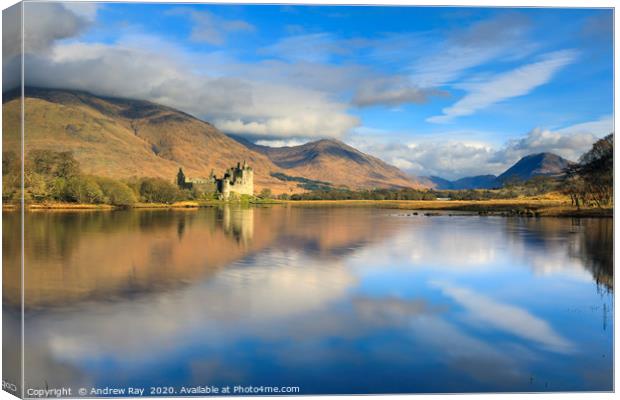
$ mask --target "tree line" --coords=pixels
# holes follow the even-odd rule
[[[594,143],[591,149],[580,158],[579,162],[567,168],[565,178],[563,184],[563,192],[571,198],[572,204],[578,208],[585,206],[592,206],[601,207],[613,204],[613,164],[614,134],[612,133]]]
[[[527,181],[511,181],[499,189],[485,190],[419,190],[410,188],[354,190],[342,188],[322,188],[301,193],[273,195],[270,189],[264,189],[257,195],[258,199],[301,200],[434,200],[440,198],[448,198],[452,200],[480,200],[509,199],[524,196],[534,196],[555,191],[559,191],[569,196],[574,207],[607,206],[613,204],[613,133],[594,143],[591,149],[580,158],[579,162],[571,165],[567,168],[563,177],[535,177]],[[137,202],[169,204],[185,200],[214,200],[218,197],[212,187],[208,190],[197,186],[180,184],[186,181],[181,169],[176,184],[161,178],[145,177],[135,177],[123,180],[85,174],[71,152],[59,152],[48,150],[31,150],[26,155],[24,162],[24,197],[26,202],[39,202],[54,201],[72,203],[107,204],[118,206],[130,206]],[[2,163],[3,183],[2,195],[4,203],[14,203],[20,201],[21,169],[21,160],[14,151],[4,151]]]
[[[24,201],[38,203],[52,201],[72,203],[107,204],[118,206],[131,206],[137,202],[160,203],[171,203],[182,200],[193,199],[193,193],[188,190],[182,190],[172,183],[161,178],[145,177],[136,177],[122,180],[86,174],[82,173],[78,162],[73,156],[71,152],[58,152],[50,150],[31,150],[26,155],[24,162]],[[3,201],[7,203],[20,202],[21,166],[19,157],[12,151],[3,152]]]

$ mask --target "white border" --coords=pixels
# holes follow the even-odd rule
[[[71,2],[102,3],[171,3],[252,4],[313,5],[349,5],[408,6],[435,6],[500,7],[550,7],[573,8],[614,8],[614,15],[616,2],[607,0],[539,0],[535,1],[529,0],[516,1],[510,0],[498,0],[494,1],[482,0],[378,0],[371,1],[353,0],[272,1],[257,0],[235,1],[218,0],[198,1],[163,0],[119,1],[115,0],[107,1],[71,0]],[[598,393],[584,392],[578,393],[511,394],[499,394],[495,393],[479,394],[403,395],[378,395],[373,398],[398,400],[407,399],[452,399],[456,396],[461,399],[498,398],[509,400],[527,398],[563,399],[600,399],[615,398],[614,393]],[[618,54],[615,50],[615,45],[618,41],[618,32],[614,18],[614,128],[616,127],[615,119],[618,109],[615,99],[615,94],[618,90],[618,83],[615,78],[618,62]],[[614,383],[618,383],[617,353],[615,345],[618,333],[617,328],[614,323]],[[292,396],[288,398],[319,399],[333,398],[346,399],[360,398],[358,396],[328,396]],[[618,185],[619,178],[614,167],[615,199],[620,192]],[[2,10],[17,3],[13,0],[0,0]],[[0,400],[9,399],[16,399],[6,391],[0,391]],[[620,225],[614,215],[614,232],[617,233]],[[617,309],[618,296],[614,295],[614,316]],[[620,240],[616,234],[614,240],[614,250]],[[225,397],[232,399],[248,399],[253,397]],[[280,399],[283,397],[270,397],[261,397],[261,399]],[[618,256],[614,251],[614,267]],[[164,399],[178,399],[179,397],[170,398],[160,397]],[[0,125],[3,118],[0,112]],[[0,364],[0,377],[3,370]],[[0,258],[3,253],[0,246]],[[2,333],[0,328],[0,342],[2,337]],[[22,122],[22,139],[23,137],[23,120]],[[2,23],[0,17],[0,32]],[[23,80],[22,82],[22,97],[23,95]],[[23,371],[23,356],[22,358],[22,373]],[[2,277],[0,273],[0,286]],[[2,218],[0,213],[0,224]],[[24,0],[30,2],[33,0]]]

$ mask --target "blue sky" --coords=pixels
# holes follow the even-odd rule
[[[26,8],[26,50],[32,58],[25,75],[31,85],[75,87],[99,94],[148,99],[176,107],[210,121],[227,133],[242,134],[268,145],[296,144],[322,137],[338,138],[414,174],[454,178],[481,173],[498,173],[525,154],[549,150],[574,160],[598,138],[612,130],[613,86],[612,10],[604,9],[557,9],[303,6],[69,3],[51,5],[29,3]]]

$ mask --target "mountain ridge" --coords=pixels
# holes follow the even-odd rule
[[[337,139],[322,139],[295,146],[272,147],[255,144],[246,139],[235,136],[231,136],[243,144],[256,151],[266,155],[276,165],[286,170],[289,175],[297,175],[319,181],[326,179],[326,173],[329,173],[328,177],[334,183],[355,188],[372,187],[391,188],[424,187],[422,183],[407,175],[396,167],[390,165],[376,157],[364,153]],[[342,171],[349,171],[344,175]],[[339,168],[333,168],[334,164]]]
[[[569,166],[571,162],[553,153],[545,152],[526,155],[523,157],[507,170],[498,176],[499,182],[507,182],[512,179],[527,180],[537,176],[554,176],[561,175],[565,168]]]
[[[489,189],[498,188],[513,180],[525,181],[537,176],[555,177],[560,176],[564,173],[565,168],[573,163],[558,155],[548,152],[535,153],[524,156],[500,175],[480,175],[462,178],[452,181],[436,176],[423,177],[421,178],[435,189],[450,190],[485,189]]]
[[[229,167],[245,160],[255,169],[255,192],[268,187],[274,194],[304,191],[295,181],[279,179],[274,176],[288,175],[328,182],[336,187],[346,185],[353,189],[377,187],[399,188],[421,186],[397,168],[338,141],[323,139],[293,150],[299,158],[287,165],[282,150],[267,151],[264,146],[243,144],[221,131],[211,124],[187,113],[149,101],[95,95],[84,91],[27,87],[25,91],[26,148],[73,152],[86,174],[106,176],[114,178],[128,178],[134,176],[152,176],[173,180],[180,166],[188,177],[208,177],[212,170],[219,176]],[[20,119],[9,117],[19,115],[20,101],[19,94],[3,93],[4,120],[2,129],[17,130]],[[5,135],[4,142],[6,149],[19,147],[17,136]]]

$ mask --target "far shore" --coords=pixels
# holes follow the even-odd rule
[[[375,206],[385,208],[408,210],[433,211],[461,211],[477,213],[483,215],[521,216],[536,217],[613,217],[613,207],[603,208],[583,208],[579,209],[562,200],[532,199],[524,198],[519,199],[477,200],[451,200],[447,201],[441,200],[330,200],[286,201],[287,204],[306,206]],[[424,213],[429,216],[433,213]]]
[[[171,204],[155,203],[135,203],[129,209],[158,209],[193,210],[205,207],[215,207],[228,204],[233,205],[275,205],[311,207],[321,207],[368,206],[393,209],[427,211],[424,215],[430,216],[434,215],[431,211],[456,211],[476,213],[480,215],[490,215],[536,217],[613,217],[613,207],[601,208],[584,208],[578,209],[562,200],[539,199],[533,198],[520,198],[516,199],[484,200],[341,200],[268,200],[247,203],[216,201],[184,201]],[[28,211],[112,211],[120,208],[111,205],[103,204],[46,203],[27,204]],[[20,206],[9,204],[3,204],[3,211],[18,210]]]

